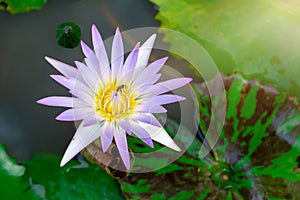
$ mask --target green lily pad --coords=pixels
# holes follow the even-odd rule
[[[0,144],[0,181],[1,189],[0,187],[1,196],[5,199],[41,199],[41,195],[40,197],[35,191],[31,189],[30,183],[28,179],[23,179],[23,176],[25,171],[25,167],[16,164],[16,161],[8,156],[5,149],[4,145]]]
[[[61,24],[57,27],[56,32],[56,40],[59,45],[66,48],[74,48],[78,46],[80,42],[81,35],[81,31],[80,27],[76,24],[72,22],[67,22],[62,24]]]
[[[32,10],[38,10],[42,8],[47,1],[48,0],[0,0],[0,10],[6,10],[12,14],[26,13]]]
[[[183,0],[179,1],[163,0],[150,0],[154,3],[158,5],[159,9],[156,19],[161,20],[161,27],[173,29],[186,34],[201,44],[208,52],[212,57],[221,72],[229,75],[238,70],[245,78],[256,78],[263,83],[270,83],[281,91],[289,91],[290,94],[300,97],[300,67],[300,59],[299,55],[300,47],[300,2],[293,0],[289,1],[279,0],[268,1],[256,0],[252,1],[236,0]],[[164,40],[170,43],[170,50],[180,48],[189,52],[193,50],[174,35],[166,32]]]
[[[46,190],[46,199],[101,199],[106,200],[114,199],[118,200],[124,198],[120,190],[119,185],[113,178],[100,168],[98,166],[89,164],[81,160],[78,162],[73,160],[64,167],[59,167],[60,159],[59,157],[51,155],[36,155],[33,160],[25,162],[26,169],[26,177],[30,177],[33,183],[43,185]]]
[[[131,174],[125,179],[120,181],[122,190],[128,199],[150,199],[154,200],[169,199],[216,199],[220,200],[227,199],[300,199],[300,125],[299,120],[300,108],[295,99],[286,94],[278,92],[274,87],[261,85],[258,81],[247,81],[238,74],[223,78],[227,94],[227,112],[225,124],[219,140],[213,149],[215,160],[209,156],[203,159],[199,157],[201,144],[197,139],[177,161],[162,169],[154,172],[141,174]],[[201,125],[205,134],[213,113],[210,108],[212,102],[222,110],[224,106],[218,104],[217,96],[210,97],[205,84],[194,85],[199,98],[200,106]],[[175,133],[178,126],[174,125],[167,131]],[[214,79],[211,84],[216,83]]]
[[[120,190],[120,187],[117,181],[97,166],[89,164],[81,160],[78,162],[73,160],[63,168],[59,167],[60,157],[52,155],[42,154],[35,155],[33,159],[25,162],[24,166],[17,165],[15,161],[7,155],[5,150],[4,145],[0,144],[0,185],[1,197],[4,199],[20,199],[24,200],[43,199],[101,199],[106,200],[115,199],[125,199]]]

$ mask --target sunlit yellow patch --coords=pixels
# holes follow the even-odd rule
[[[131,114],[135,112],[135,107],[137,106],[138,102],[136,98],[137,95],[133,93],[130,89],[126,84],[121,84],[113,82],[110,82],[105,84],[105,85],[100,87],[100,89],[95,96],[95,108],[97,113],[99,114],[106,120],[115,121],[113,120],[119,119],[128,118]]]

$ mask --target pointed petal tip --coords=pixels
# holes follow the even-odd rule
[[[151,142],[152,143],[148,144],[149,147],[154,148],[154,144],[155,143]],[[152,141],[152,138],[151,140]]]
[[[187,99],[186,98],[181,96],[178,96],[178,101],[182,101]]]
[[[44,105],[43,103],[43,99],[40,99],[36,101],[36,103]]]
[[[145,144],[152,148],[154,148],[154,145],[152,140],[150,136],[149,138],[140,138]]]
[[[181,152],[181,150],[176,144],[174,141],[172,141],[168,144],[165,144],[165,146],[169,148],[178,152]]]
[[[60,166],[61,167],[63,167],[66,163],[61,161]]]
[[[60,118],[60,116],[59,114],[56,118],[55,116],[55,120],[62,121]]]
[[[54,60],[53,58],[46,56],[44,57],[47,62],[51,64],[51,61]]]
[[[155,40],[157,35],[158,34],[154,33],[148,38],[152,38],[150,39]]]
[[[175,145],[172,149],[178,152],[181,152],[181,150],[175,143]]]
[[[160,59],[165,62],[167,61],[169,57],[167,56]]]
[[[130,170],[130,164],[131,163],[125,165],[125,166],[127,170]]]
[[[66,165],[71,159],[72,161],[73,156],[72,158],[68,157],[65,156],[67,155],[64,155],[60,163],[60,167],[62,167]]]
[[[119,35],[120,34],[120,30],[118,26],[116,29],[115,35]]]
[[[76,60],[74,62],[76,66],[81,64],[80,63],[80,62]]]
[[[66,118],[66,114],[67,116],[66,111],[68,110],[65,111],[61,113],[57,116],[56,115],[55,120],[60,121],[73,121],[75,120],[71,120],[70,118],[70,120]]]
[[[121,157],[122,160],[124,165],[127,170],[130,170],[130,166],[131,168],[130,164],[131,162],[130,161],[130,157],[127,158],[129,159],[125,159]]]
[[[135,46],[132,51],[135,51],[140,48],[140,42],[138,42]]]
[[[102,145],[102,149],[103,153],[106,153],[110,146],[111,145],[105,145],[107,146]]]
[[[189,77],[185,77],[185,81],[188,83],[190,83],[193,79]]]
[[[60,167],[61,167],[65,166],[72,158],[71,157],[67,157],[65,153],[62,159],[61,158]]]
[[[74,61],[75,64],[77,68],[83,67],[81,66],[84,64],[79,61]]]

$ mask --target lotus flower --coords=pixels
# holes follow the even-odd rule
[[[110,63],[100,34],[95,25],[92,25],[92,41],[94,50],[92,50],[83,42],[81,42],[82,50],[86,58],[84,63],[75,61],[76,68],[69,65],[48,57],[44,57],[51,65],[59,71],[62,75],[50,75],[53,79],[68,89],[72,97],[56,96],[52,96],[41,99],[37,103],[49,106],[56,106],[69,108],[56,117],[57,120],[66,121],[73,121],[82,120],[76,132],[63,157],[60,165],[63,166],[84,148],[95,140],[100,138],[102,148],[103,152],[106,152],[114,139],[119,151],[121,157],[126,168],[130,170],[130,160],[126,133],[129,135],[133,134],[138,137],[149,146],[153,148],[153,140],[177,151],[181,150],[163,128],[159,121],[155,118],[154,113],[164,113],[168,111],[162,105],[184,100],[186,98],[179,96],[165,93],[183,86],[190,82],[192,78],[177,78],[157,83],[160,76],[159,72],[168,58],[165,57],[148,64],[149,57],[156,37],[154,33],[141,47],[139,42],[129,54],[124,63],[124,49],[121,34],[118,28],[113,38]]]

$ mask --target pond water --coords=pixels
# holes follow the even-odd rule
[[[156,12],[154,6],[146,0],[142,1],[127,0],[126,2],[121,0],[103,1],[91,0],[87,2],[83,0],[71,1],[50,0],[41,11],[34,11],[27,14],[12,15],[4,12],[0,12],[0,45],[0,141],[6,145],[10,155],[17,158],[19,162],[25,159],[29,159],[34,152],[58,153],[62,154],[67,146],[73,135],[75,130],[73,123],[59,122],[54,119],[63,109],[59,108],[47,107],[36,104],[36,100],[46,96],[55,95],[68,95],[67,91],[52,80],[49,76],[51,74],[59,74],[43,59],[46,55],[73,65],[73,60],[83,60],[83,55],[79,47],[72,49],[66,49],[61,47],[56,43],[55,36],[55,31],[57,26],[62,23],[71,21],[77,23],[81,28],[83,40],[90,44],[91,28],[92,23],[97,25],[102,34],[103,38],[107,38],[113,34],[116,26],[120,26],[121,30],[147,26],[158,27],[160,22],[154,20],[154,16]]]

